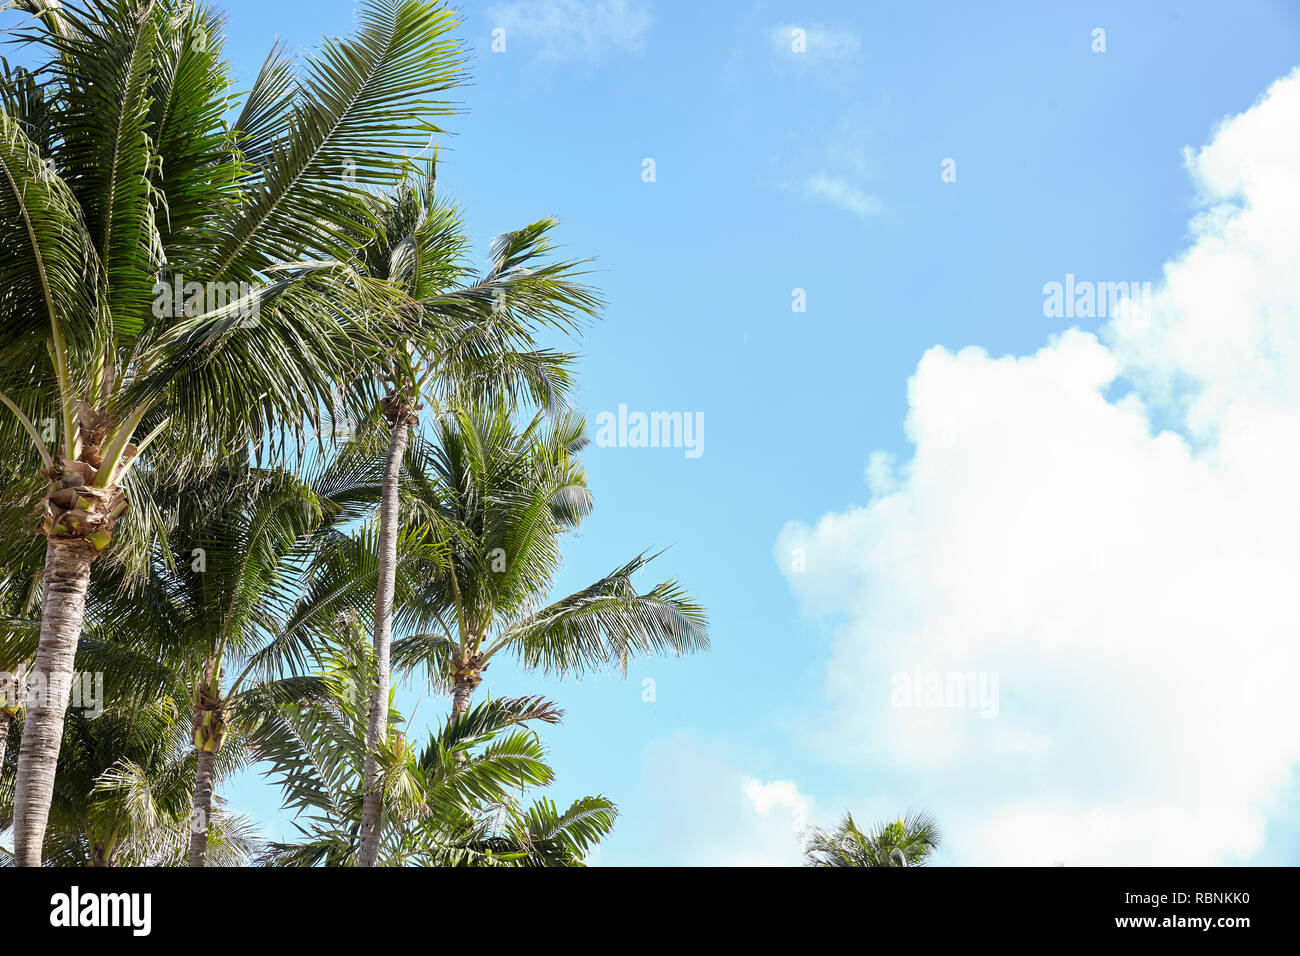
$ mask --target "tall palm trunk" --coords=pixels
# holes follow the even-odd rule
[[[455,717],[460,720],[469,710],[471,698],[476,682],[457,679],[453,687],[453,700]]]
[[[378,570],[373,637],[375,664],[375,680],[370,705],[366,744],[365,781],[358,866],[374,867],[378,858],[380,825],[382,811],[377,750],[387,733],[390,645],[397,553],[399,475],[409,436],[410,427],[417,420],[413,409],[396,394],[385,399],[385,411],[391,427],[389,451],[381,488]]]
[[[190,832],[189,867],[205,867],[214,790],[215,757],[223,742],[226,729],[225,703],[221,689],[222,673],[219,650],[214,650],[206,661],[202,678],[196,685],[193,700],[193,743],[197,752],[197,758]]]
[[[214,788],[215,751],[199,750],[198,755],[193,804],[193,814],[190,831],[189,867],[205,867],[211,810]]]
[[[482,681],[475,671],[474,674],[456,675],[455,682],[451,684],[451,706],[458,720],[469,712],[469,698],[473,697],[474,689]]]
[[[27,713],[19,752],[13,819],[15,863],[19,866],[39,866],[53,792],[55,772],[70,694],[77,646],[82,627],[91,566],[95,553],[78,541],[51,537],[47,542],[43,592],[41,636],[30,679]]]
[[[471,630],[463,643],[466,647],[450,659],[449,673],[453,690],[453,716],[458,720],[468,712],[473,692],[482,681],[482,672],[487,666],[482,653],[470,653],[469,647],[478,647],[483,633],[471,624]]]

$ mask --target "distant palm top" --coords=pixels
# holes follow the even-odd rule
[[[932,816],[923,812],[913,812],[905,817],[864,830],[858,827],[850,813],[846,813],[838,825],[830,832],[815,828],[810,829],[805,841],[805,865],[817,867],[901,867],[924,866],[941,842],[941,831]]]

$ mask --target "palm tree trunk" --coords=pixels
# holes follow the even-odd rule
[[[389,451],[381,489],[378,572],[373,638],[376,673],[370,706],[366,746],[365,781],[358,866],[375,867],[378,858],[381,815],[382,811],[377,750],[387,734],[390,642],[397,556],[399,474],[414,416],[408,407],[391,408],[395,403],[385,403],[390,406],[389,417],[391,428]]]
[[[189,867],[205,867],[206,859],[211,810],[214,790],[214,777],[215,751],[200,749],[198,753],[190,833]]]
[[[202,676],[195,686],[193,701],[193,743],[197,752],[197,757],[190,827],[189,867],[205,867],[214,789],[215,758],[223,742],[226,729],[225,701],[222,696],[221,683],[223,671],[220,660],[220,648],[215,646],[206,660]]]
[[[454,683],[453,694],[454,713],[457,719],[463,717],[470,707],[471,696],[474,688],[474,682],[467,680],[458,680]]]
[[[29,685],[26,719],[19,752],[13,819],[15,862],[17,866],[39,866],[51,802],[58,756],[70,694],[77,645],[82,628],[92,560],[96,553],[77,542],[50,538],[47,543],[43,593],[41,635]]]

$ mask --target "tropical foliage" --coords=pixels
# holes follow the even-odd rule
[[[457,209],[436,197],[436,151],[424,174],[404,182],[396,191],[369,200],[373,230],[354,253],[353,264],[360,275],[386,283],[403,297],[400,325],[387,343],[391,362],[380,370],[384,394],[379,406],[368,406],[366,389],[352,395],[357,413],[387,427],[380,491],[373,610],[374,676],[367,733],[366,790],[362,824],[361,865],[374,866],[378,852],[380,803],[377,746],[384,736],[390,675],[390,646],[399,521],[399,479],[412,428],[418,424],[422,398],[476,400],[488,396],[527,398],[552,409],[569,388],[569,355],[535,347],[534,334],[538,327],[576,328],[581,315],[594,315],[600,300],[577,280],[582,264],[549,259],[552,219],[500,236],[492,251],[492,265],[484,275],[472,275],[464,259],[469,243]]]
[[[860,829],[849,812],[831,832],[812,827],[805,839],[805,865],[817,867],[901,867],[924,866],[941,843],[941,832],[934,818],[926,812],[914,812],[903,817],[865,829]]]
[[[410,463],[412,511],[420,533],[443,544],[437,561],[422,561],[420,553],[412,554],[413,583],[399,609],[399,619],[415,632],[397,643],[394,654],[402,666],[425,665],[435,684],[450,688],[457,712],[464,712],[487,667],[498,654],[513,655],[528,668],[554,674],[578,673],[611,665],[624,669],[633,657],[663,653],[678,655],[708,649],[705,611],[672,579],[640,593],[631,579],[650,559],[640,554],[579,591],[555,600],[547,600],[561,561],[561,541],[591,511],[593,500],[577,455],[588,443],[584,422],[574,415],[536,416],[521,430],[503,405],[449,412],[434,424],[432,441],[415,446]]]
[[[73,708],[66,721],[44,853],[47,864],[65,866],[184,865],[189,854],[196,761],[189,740],[190,721],[182,703],[167,697],[156,697],[140,702],[128,701],[100,714]],[[217,806],[205,831],[211,842],[210,858],[215,865],[240,865],[249,861],[258,845],[252,820]],[[0,819],[8,824],[12,811],[11,788],[0,791]]]
[[[461,717],[453,716],[418,749],[399,731],[392,732],[380,750],[382,819],[378,865],[574,865],[611,830],[617,810],[603,796],[581,798],[562,814],[545,798],[525,808],[514,795],[525,788],[546,786],[554,779],[534,724],[557,724],[561,715],[555,705],[540,698],[488,700]],[[286,795],[286,805],[304,812],[298,842],[270,844],[264,859],[273,865],[351,865],[359,858],[368,698],[357,691],[370,685],[372,662],[356,631],[326,668],[331,692],[325,699],[281,706],[267,729],[264,756]],[[390,707],[388,726],[403,727],[406,721]]]
[[[38,862],[48,815],[70,675],[83,622],[92,561],[107,552],[121,517],[133,506],[126,544],[113,557],[142,573],[158,510],[140,489],[133,466],[148,457],[176,476],[200,474],[217,456],[250,446],[280,450],[370,361],[392,311],[382,307],[388,290],[351,270],[346,257],[370,222],[362,188],[396,184],[410,165],[400,151],[417,148],[448,107],[438,97],[461,81],[463,60],[450,11],[418,0],[366,0],[353,37],[328,41],[299,70],[283,50],[274,49],[232,121],[221,18],[211,9],[179,0],[107,0],[81,5],[22,0],[17,6],[31,14],[15,35],[45,58],[32,70],[5,67],[0,80],[0,388],[9,411],[0,440],[6,458],[28,461],[26,494],[46,483],[39,517],[46,544],[41,640],[30,673],[49,692],[28,699],[14,804],[16,855],[24,865]]]
[[[362,0],[354,32],[300,58],[274,46],[247,92],[234,100],[221,13],[193,0],[11,0],[6,37],[25,65],[0,59],[0,640],[0,832],[13,842],[0,861],[20,865],[579,865],[612,828],[618,811],[605,795],[583,796],[563,810],[543,793],[554,779],[540,735],[562,712],[543,696],[470,699],[492,659],[509,656],[540,677],[623,667],[636,656],[707,649],[705,611],[675,580],[638,590],[632,578],[650,559],[643,553],[572,596],[552,598],[563,542],[593,507],[579,455],[587,442],[583,420],[569,406],[575,356],[542,340],[577,332],[602,309],[584,260],[561,257],[549,217],[500,235],[477,270],[463,212],[438,194],[435,139],[466,76],[456,13],[437,0]],[[299,839],[266,843],[256,822],[225,804],[222,785],[255,766],[281,791]],[[398,682],[430,675],[442,711],[420,726],[397,710]]]

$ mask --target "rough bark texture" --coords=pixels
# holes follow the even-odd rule
[[[223,742],[226,730],[226,703],[221,692],[223,669],[219,666],[219,654],[214,650],[206,660],[202,676],[196,683],[193,700],[192,741],[198,753],[190,826],[190,846],[189,865],[193,867],[205,867],[211,813],[215,784],[214,774],[215,758]]]
[[[376,866],[378,855],[382,807],[376,750],[386,737],[389,689],[389,653],[397,555],[396,546],[398,527],[398,489],[400,470],[415,415],[408,406],[393,408],[388,408],[391,430],[389,450],[381,490],[378,574],[373,635],[376,674],[370,705],[366,747],[365,782],[358,865],[365,867]]]
[[[457,680],[454,684],[453,695],[454,711],[457,719],[463,717],[468,710],[475,683],[468,680]]]
[[[52,537],[47,544],[40,642],[30,678],[26,718],[20,747],[14,803],[14,841],[15,861],[17,866],[39,866],[52,796],[55,773],[73,675],[77,644],[82,628],[93,551]]]
[[[472,694],[482,681],[482,673],[488,666],[482,653],[470,653],[466,650],[455,655],[449,662],[449,676],[452,682],[454,714],[457,719],[461,718],[469,711]],[[476,647],[481,643],[482,633],[471,623],[465,640],[469,646]]]
[[[199,750],[198,754],[193,803],[193,816],[191,820],[190,834],[189,867],[204,867],[206,863],[209,827],[214,788],[214,775],[215,751]]]

